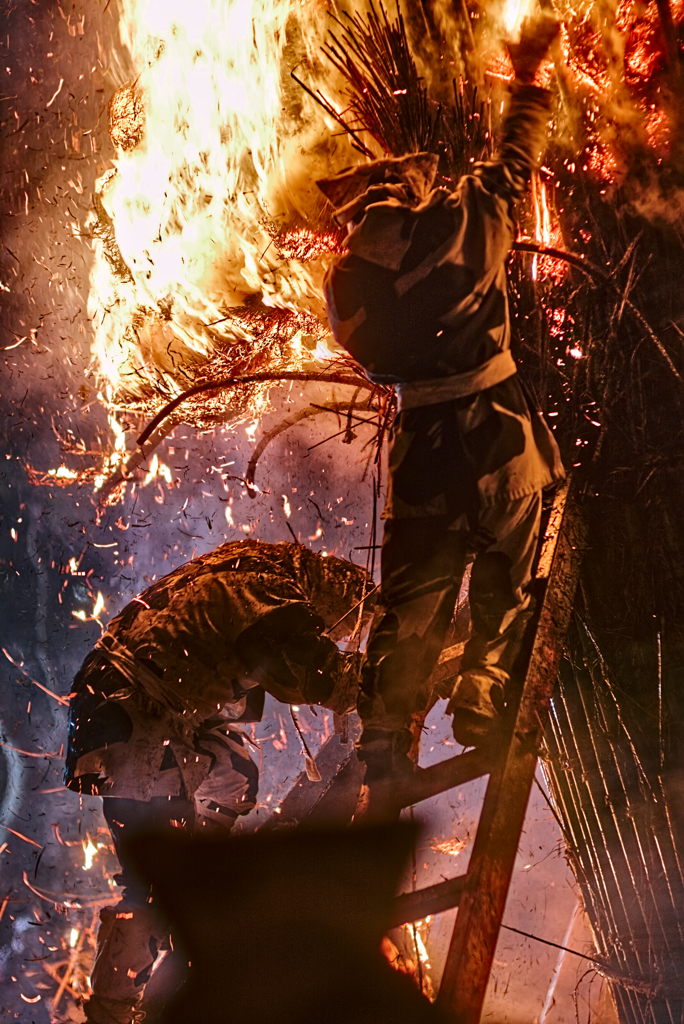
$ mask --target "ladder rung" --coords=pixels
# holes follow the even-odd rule
[[[429,915],[436,914],[457,907],[468,875],[464,874],[459,876],[410,893],[403,893],[394,898],[390,920],[388,927],[393,928],[405,923],[420,920]]]
[[[419,769],[409,784],[401,790],[399,807],[407,807],[437,795],[442,792],[490,773],[496,766],[496,760],[494,756],[478,750],[471,750],[424,769]]]

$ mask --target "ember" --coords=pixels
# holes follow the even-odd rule
[[[110,101],[108,109],[109,117],[109,134],[114,145],[126,152],[136,147],[143,137],[144,125],[144,110],[143,101],[134,86],[125,86],[116,91]]]
[[[346,241],[312,182],[359,159],[427,148],[440,153],[440,184],[449,190],[472,163],[491,157],[512,66],[499,41],[505,29],[513,38],[532,7],[524,0],[491,6],[421,4],[396,13],[359,6],[326,21],[318,4],[247,0],[187,5],[134,0],[97,4],[78,0],[71,7],[21,6],[7,13],[2,109],[7,158],[0,274],[6,367],[3,551],[6,699],[0,761],[5,888],[0,893],[7,1010],[68,1016],[89,992],[99,908],[113,901],[115,862],[92,806],[60,790],[66,711],[74,669],[109,617],[159,575],[230,538],[300,539],[317,551],[373,562],[382,503],[384,442],[395,411],[392,389],[371,388],[332,343],[321,296],[324,270]],[[681,512],[681,403],[683,312],[681,298],[682,2],[582,2],[557,6],[564,28],[543,76],[554,92],[552,140],[520,225],[520,243],[509,268],[515,356],[554,428],[566,461],[585,473],[593,534],[547,746],[551,796],[624,1024],[681,1018],[681,690],[682,550],[676,527]],[[303,742],[313,762],[334,731],[332,715],[316,719],[303,704],[295,725],[275,711],[250,735],[263,757],[262,788],[250,828],[283,811],[282,799],[303,767]],[[556,1024],[573,995],[563,961],[535,959],[517,938],[496,966],[492,1013],[519,999],[528,1018]],[[542,877],[530,829],[513,922],[568,946],[574,902],[560,865]],[[470,793],[429,808],[432,835],[414,872],[430,882],[468,856]],[[446,941],[441,916],[394,937],[425,991],[439,979]],[[534,827],[552,851],[560,836],[541,796]],[[562,909],[531,929],[527,907],[540,895]],[[131,443],[148,421],[190,391],[137,450]],[[454,742],[430,720],[436,758]]]

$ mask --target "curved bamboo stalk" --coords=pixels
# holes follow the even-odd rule
[[[250,497],[255,498],[258,490],[254,484],[256,470],[258,462],[269,443],[285,430],[303,420],[327,412],[347,413],[348,424],[355,406],[354,400],[348,403],[323,405],[309,405],[280,421],[269,431],[261,437],[250,458],[245,477],[245,484]],[[357,421],[364,423],[372,421],[362,420],[356,417]],[[346,429],[350,429],[348,425]]]
[[[513,250],[541,255],[567,262],[574,267],[589,276],[612,288],[620,297],[624,308],[628,309],[643,328],[666,362],[671,372],[680,383],[684,383],[683,379],[676,368],[663,344],[638,308],[625,296],[620,291],[613,281],[611,276],[595,265],[574,254],[551,247],[546,247],[537,243],[517,241],[513,244]]]

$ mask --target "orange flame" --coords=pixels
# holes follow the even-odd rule
[[[540,180],[538,175],[534,175],[532,182],[532,197],[535,219],[535,240],[542,248],[562,248],[562,237],[559,222],[552,223],[551,213],[546,184]],[[566,272],[566,266],[562,261],[546,256],[535,255],[532,260],[531,275],[536,282],[540,273],[544,276],[558,282],[563,278]]]
[[[118,148],[115,166],[100,180],[96,202],[96,259],[91,280],[91,313],[95,327],[94,353],[98,367],[111,386],[110,403],[120,394],[141,398],[156,393],[167,399],[185,388],[200,368],[220,352],[238,369],[297,368],[318,358],[313,351],[328,332],[321,286],[328,256],[338,237],[325,229],[324,203],[313,183],[331,170],[330,132],[322,113],[292,88],[288,72],[294,55],[309,62],[326,27],[304,4],[286,0],[197,0],[190,19],[182,0],[124,0],[121,34],[136,67],[137,78],[116,93],[110,105],[110,133]],[[251,417],[264,406],[265,387],[247,402]],[[346,144],[335,143],[337,161],[345,156]]]

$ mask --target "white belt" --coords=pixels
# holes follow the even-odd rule
[[[517,367],[509,349],[497,353],[483,364],[467,372],[444,377],[396,385],[399,411],[407,409],[436,404],[458,398],[467,397],[501,382],[517,372]]]

